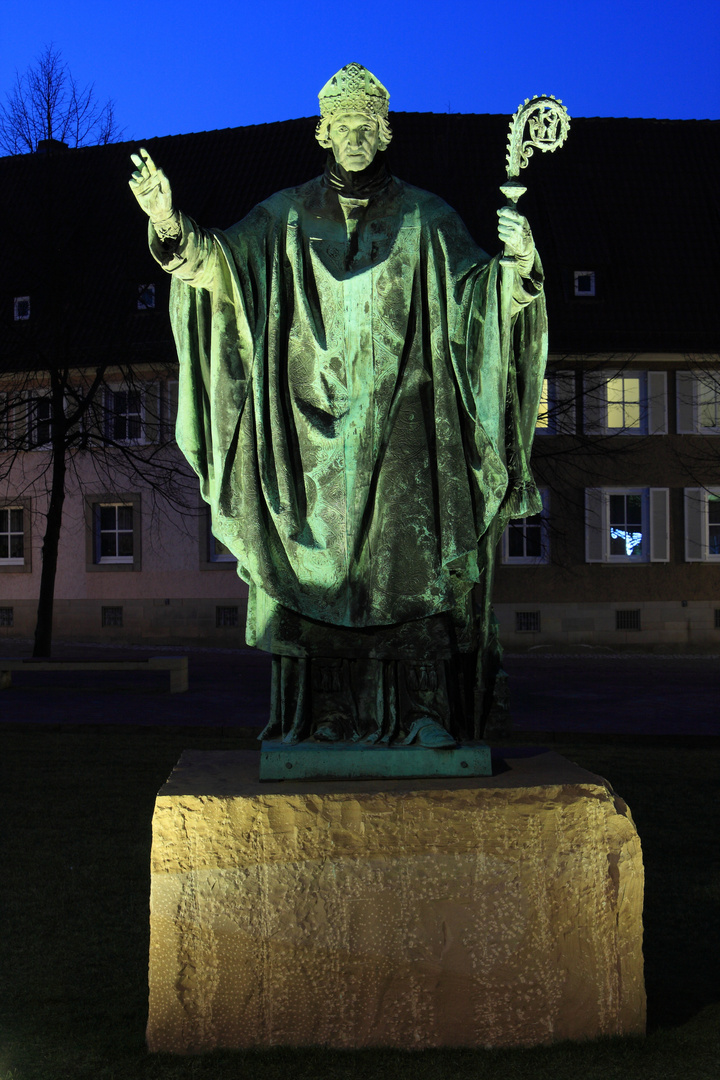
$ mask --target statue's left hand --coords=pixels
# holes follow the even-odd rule
[[[497,211],[499,217],[498,232],[499,239],[504,245],[506,255],[515,256],[519,263],[525,264],[532,261],[534,257],[534,243],[528,220],[516,210],[509,206],[505,206]]]

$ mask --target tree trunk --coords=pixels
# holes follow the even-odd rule
[[[65,493],[66,465],[65,426],[63,408],[63,391],[55,385],[53,389],[52,424],[53,460],[50,499],[46,517],[46,525],[42,551],[42,568],[33,653],[33,657],[47,657],[51,655],[53,627],[54,594]]]

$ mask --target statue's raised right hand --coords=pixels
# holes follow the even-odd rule
[[[172,217],[173,213],[172,195],[169,182],[162,169],[157,168],[147,150],[141,147],[138,154],[132,154],[131,159],[137,167],[129,182],[132,191],[141,207],[154,223],[162,222]]]

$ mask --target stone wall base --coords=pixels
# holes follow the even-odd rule
[[[197,645],[235,648],[244,646],[247,602],[243,597],[220,598],[126,599],[111,598],[91,600],[56,600],[54,605],[53,634],[55,641],[72,642],[89,642],[114,645],[141,644]],[[3,620],[11,625],[0,624],[0,648],[3,639],[21,638],[28,639],[33,637],[37,613],[37,600],[0,601],[0,607],[12,613]],[[103,616],[104,609],[111,609],[113,618]]]
[[[256,752],[186,752],[157,798],[153,821],[148,1043],[150,1050],[193,1054],[223,1048],[322,1044],[339,1048],[527,1045],[645,1031],[645,1001],[642,953],[643,868],[640,842],[628,808],[604,781],[551,752],[514,750],[497,760],[494,778],[260,783]]]
[[[679,600],[571,603],[567,602],[547,603],[530,601],[493,604],[500,627],[500,640],[505,650],[522,652],[540,646],[551,647],[559,651],[581,651],[594,646],[607,650],[671,653],[715,653],[720,649],[720,601],[712,600],[683,602]]]

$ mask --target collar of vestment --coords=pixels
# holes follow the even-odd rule
[[[370,199],[384,190],[391,183],[392,177],[382,156],[378,153],[366,169],[355,172],[349,172],[334,160],[334,156],[330,153],[327,160],[322,184],[346,198],[361,199]]]

